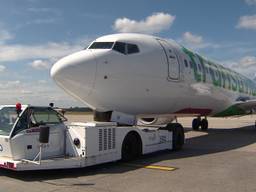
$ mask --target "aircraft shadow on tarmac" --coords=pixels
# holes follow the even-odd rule
[[[209,129],[205,135],[197,136],[186,139],[186,143],[181,151],[177,151],[173,152],[167,151],[159,152],[148,155],[144,155],[139,159],[129,163],[131,164],[139,164],[144,166],[152,164],[156,164],[160,162],[165,160],[180,159],[217,153],[231,150],[236,149],[252,144],[256,142],[256,129],[252,126],[243,127],[231,129]],[[35,171],[19,172],[15,172],[7,170],[1,169],[0,172],[0,177],[5,176],[24,181],[36,181],[48,183],[48,184],[69,186],[72,185],[81,185],[83,186],[94,185],[94,183],[77,183],[61,184],[51,183],[52,180],[70,178],[74,179],[83,176],[90,176],[102,174],[113,174],[126,172],[138,169],[138,167],[134,166],[128,166],[121,162],[115,162],[83,168],[74,169],[56,170]],[[191,131],[191,128],[185,128],[185,132]]]

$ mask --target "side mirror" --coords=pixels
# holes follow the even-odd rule
[[[48,129],[51,129],[47,126],[40,126],[40,127],[39,142],[43,144],[49,143],[50,130]]]

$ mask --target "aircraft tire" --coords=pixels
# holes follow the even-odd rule
[[[208,120],[206,119],[202,119],[201,124],[201,129],[204,131],[208,130]]]
[[[126,136],[123,142],[122,147],[122,161],[130,161],[135,159],[141,155],[142,153],[142,142],[140,136],[135,132],[129,132]]]
[[[198,118],[194,118],[192,122],[192,129],[197,131],[197,129],[198,131],[201,123],[199,119]]]

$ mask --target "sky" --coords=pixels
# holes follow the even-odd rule
[[[49,74],[51,66],[62,57],[85,48],[90,42],[100,36],[115,33],[130,32],[145,33],[173,40],[209,58],[235,70],[251,78],[255,78],[256,70],[256,0],[148,0],[112,0],[104,1],[74,0],[70,1],[64,0],[0,0],[0,104],[14,104],[18,102],[35,105],[47,105],[52,102],[61,107],[72,107],[85,105],[75,100],[55,85]]]

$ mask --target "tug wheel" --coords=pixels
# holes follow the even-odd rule
[[[122,145],[122,161],[130,161],[135,159],[141,155],[142,153],[142,142],[140,137],[138,133],[134,131],[132,132],[130,132],[126,135]]]
[[[172,131],[172,149],[176,151],[182,149],[185,140],[184,129],[182,125],[178,123],[169,123],[166,127],[160,128],[164,130]]]

